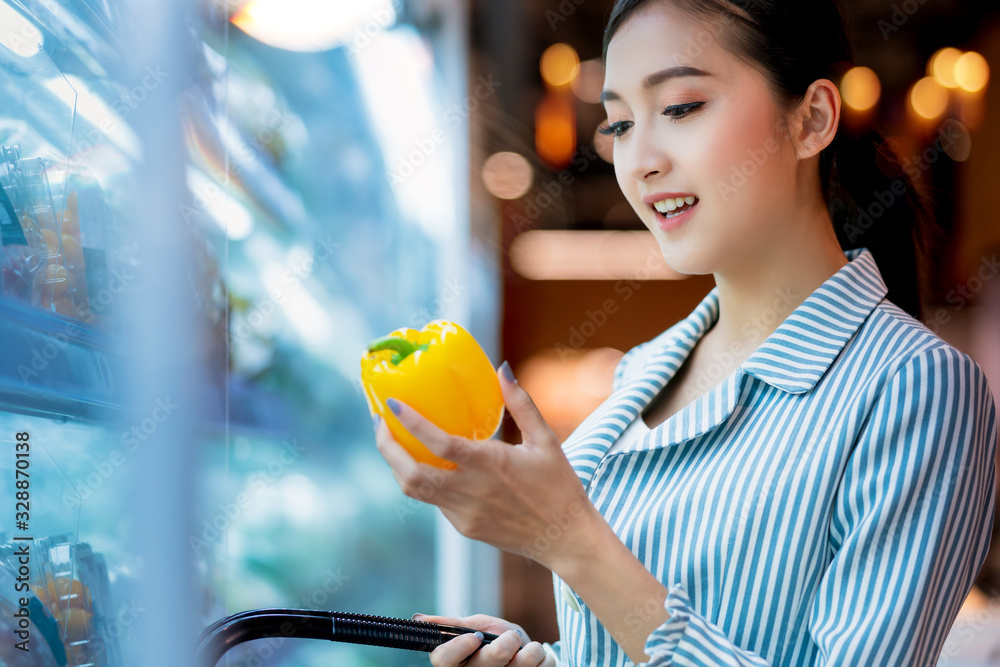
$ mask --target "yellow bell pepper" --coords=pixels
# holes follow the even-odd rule
[[[366,399],[372,414],[378,413],[388,425],[393,436],[415,459],[443,468],[453,469],[457,465],[432,453],[404,428],[384,401],[390,397],[401,401],[446,432],[474,440],[490,439],[498,430],[504,414],[504,403],[496,372],[488,357],[474,337],[457,324],[442,320],[434,320],[420,330],[403,327],[372,341],[361,361],[361,379]]]

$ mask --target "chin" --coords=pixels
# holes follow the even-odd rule
[[[716,264],[704,250],[695,248],[685,249],[678,244],[658,237],[663,258],[668,267],[677,272],[686,275],[705,275],[714,273]]]

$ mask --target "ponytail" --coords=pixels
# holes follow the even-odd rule
[[[820,176],[825,199],[841,247],[845,250],[864,247],[870,250],[888,289],[887,299],[917,319],[922,319],[922,304],[928,291],[927,277],[931,265],[930,248],[940,239],[933,202],[919,173],[910,168],[904,169],[896,153],[875,129],[868,127],[857,133],[845,129],[842,125],[835,139],[820,155]]]

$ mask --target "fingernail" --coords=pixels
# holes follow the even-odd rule
[[[419,617],[423,617],[425,615],[421,613],[415,613],[411,616],[411,620],[416,620],[418,616]]]
[[[377,430],[378,429],[380,421],[380,415],[376,413],[372,415],[373,430]]]
[[[512,383],[516,383],[514,376],[508,362],[505,360],[500,368],[503,375],[508,381]]]
[[[478,631],[476,633],[475,631],[475,635],[481,642],[484,638],[484,634],[482,632]]]
[[[394,414],[400,415],[402,406],[398,401],[392,398],[388,398],[386,402],[387,404]]]

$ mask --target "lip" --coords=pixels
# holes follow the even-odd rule
[[[655,202],[667,199],[680,197],[697,196],[693,193],[675,192],[662,192],[649,195],[642,198],[643,203],[651,207]]]
[[[671,231],[678,228],[689,219],[700,203],[700,199],[693,205],[680,214],[669,218],[664,214],[659,212],[652,206],[654,202],[677,197],[697,196],[692,193],[668,193],[664,192],[646,196],[641,200],[648,205],[656,217],[657,222],[660,229],[665,232]]]

